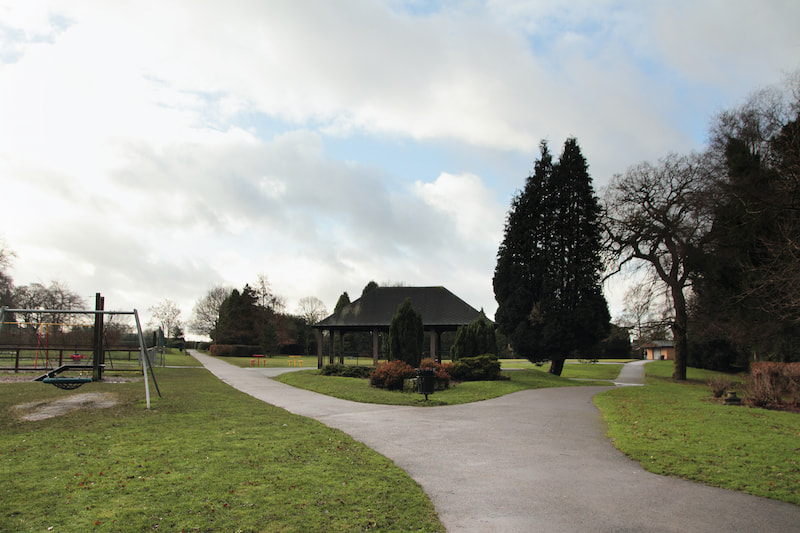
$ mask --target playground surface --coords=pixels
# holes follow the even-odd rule
[[[473,404],[426,408],[365,404],[342,400],[295,388],[268,378],[280,369],[240,368],[196,352],[191,353],[210,371],[230,385],[254,397],[341,430],[394,461],[422,486],[433,502],[444,526],[451,532],[509,532],[532,531],[562,532],[611,531],[705,532],[800,531],[800,506],[651,474],[616,450],[606,437],[603,421],[591,398],[609,387],[577,387],[528,390]],[[618,379],[619,385],[637,385],[642,362],[635,362]]]
[[[85,393],[75,394],[61,398],[45,401],[17,405],[13,408],[19,412],[21,420],[31,421],[42,420],[62,415],[74,410],[83,409],[99,409],[111,407],[117,404],[117,399],[113,394],[107,393],[102,393],[93,392]]]

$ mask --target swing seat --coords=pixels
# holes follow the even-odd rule
[[[91,383],[93,378],[80,378],[58,377],[47,377],[41,380],[45,383],[51,384],[64,390],[74,390],[86,383]]]

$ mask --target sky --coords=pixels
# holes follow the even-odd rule
[[[495,316],[492,276],[510,202],[531,171],[542,139],[556,156],[569,136],[577,138],[599,196],[611,177],[639,162],[703,148],[715,114],[741,104],[755,90],[778,83],[800,66],[800,3],[794,0],[542,1],[510,0],[293,0],[0,1],[0,242],[16,255],[10,273],[16,285],[62,281],[92,305],[96,291],[104,294],[106,309],[138,310],[147,323],[148,309],[168,298],[177,304],[186,323],[194,306],[215,284],[240,288],[264,275],[292,313],[305,296],[319,297],[331,311],[345,290],[354,301],[369,281],[410,286],[444,286],[474,307]],[[623,284],[612,280],[605,289],[613,317],[622,313]]]

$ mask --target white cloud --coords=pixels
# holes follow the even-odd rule
[[[543,137],[557,153],[566,136],[576,135],[598,186],[634,162],[697,146],[698,130],[715,110],[795,64],[797,6],[787,2],[674,2],[667,4],[616,1],[532,2],[513,0],[446,2],[432,8],[412,2],[218,2],[174,1],[114,2],[60,1],[0,2],[0,171],[6,220],[13,220],[4,236],[19,257],[14,275],[18,283],[61,278],[90,296],[99,289],[144,310],[166,296],[181,304],[187,316],[193,302],[216,282],[240,286],[264,272],[291,301],[316,294],[331,308],[343,289],[356,295],[368,280],[446,285],[474,305],[492,309],[491,276],[508,200],[530,168],[509,168],[508,160],[532,160]],[[332,155],[331,145],[367,137],[395,156],[419,161],[400,172],[389,159],[366,153],[354,142],[346,160]]]
[[[503,221],[507,207],[497,202],[492,191],[485,186],[479,177],[471,174],[457,175],[443,173],[432,183],[424,183],[417,181],[414,185],[414,191],[426,205],[447,215],[460,236],[468,246],[477,245],[496,247],[502,237],[502,225],[498,226],[497,221]]]

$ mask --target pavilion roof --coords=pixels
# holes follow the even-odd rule
[[[444,287],[437,286],[433,287],[377,287],[338,311],[312,326],[321,329],[335,328],[350,329],[388,328],[399,306],[408,298],[414,308],[421,314],[424,328],[439,328],[454,329],[461,325],[465,325],[482,316],[482,312],[475,309]]]

